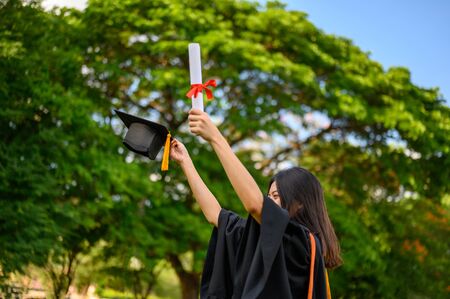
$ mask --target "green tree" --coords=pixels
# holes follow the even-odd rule
[[[184,98],[189,82],[187,44],[193,41],[201,43],[205,79],[215,77],[219,83],[214,101],[207,103],[206,109],[215,119],[236,152],[265,190],[268,176],[289,165],[303,165],[319,176],[326,193],[328,208],[342,245],[344,265],[329,274],[334,298],[445,298],[448,294],[449,261],[448,244],[448,200],[450,110],[436,88],[423,88],[413,84],[408,70],[401,67],[385,69],[347,39],[327,34],[315,27],[302,12],[288,11],[278,2],[268,2],[264,8],[247,1],[152,0],[91,1],[84,11],[66,10],[44,13],[34,4],[24,6],[18,1],[9,1],[9,11],[2,7],[1,23],[0,98],[7,108],[0,111],[0,264],[3,272],[13,271],[30,262],[43,266],[48,262],[62,270],[63,257],[75,252],[84,254],[103,239],[102,255],[111,262],[103,270],[113,281],[104,283],[119,287],[135,274],[141,277],[133,280],[136,295],[153,284],[155,265],[163,259],[170,263],[179,277],[183,298],[197,298],[202,265],[211,228],[203,218],[179,169],[173,165],[167,174],[161,175],[158,164],[128,152],[119,143],[124,128],[112,113],[110,108],[120,108],[168,125],[172,133],[186,144],[202,176],[226,209],[244,212],[210,147],[189,134],[185,119],[191,104]],[[130,269],[130,260],[139,260],[139,268]],[[121,279],[118,272],[131,274]],[[70,278],[67,270],[62,277]]]
[[[386,70],[347,39],[326,34],[310,23],[303,12],[287,11],[279,2],[269,2],[264,9],[254,3],[242,1],[159,1],[145,2],[129,0],[125,1],[91,1],[83,16],[83,23],[90,32],[86,62],[91,71],[89,81],[103,89],[114,106],[124,108],[165,123],[187,144],[203,176],[225,207],[242,211],[209,147],[188,136],[184,124],[189,105],[184,98],[188,83],[187,43],[195,41],[202,45],[204,78],[217,77],[220,83],[215,100],[207,105],[207,111],[218,119],[221,129],[252,172],[269,175],[289,163],[306,165],[320,176],[326,187],[330,210],[341,239],[346,265],[331,275],[336,297],[395,298],[416,294],[442,296],[446,293],[443,277],[448,266],[442,267],[440,256],[448,256],[444,245],[437,246],[427,262],[405,253],[404,242],[415,234],[415,224],[407,223],[400,217],[388,217],[393,210],[405,217],[414,201],[423,203],[433,211],[443,210],[443,199],[449,188],[445,181],[449,174],[449,111],[437,89],[421,88],[411,83],[409,70],[399,67]],[[198,253],[205,245],[205,225],[192,198],[179,185],[187,186],[177,170],[168,174],[171,183],[164,185],[168,211],[182,207],[183,213],[165,219],[164,225],[171,228],[165,235],[177,245],[167,247],[167,256],[179,275],[185,298],[197,298],[193,285],[197,285],[200,266],[186,270],[179,261],[179,254],[189,250],[194,250],[194,265],[204,257]],[[448,236],[448,229],[434,227],[433,232],[423,235],[419,246],[434,246]],[[428,267],[427,272],[407,272],[409,265]],[[431,235],[435,237],[434,245],[421,242]],[[324,125],[310,121],[314,116],[323,118]],[[427,219],[418,217],[419,225],[427,225]],[[417,283],[405,288],[415,276]],[[440,213],[439,219],[445,222],[447,215]]]
[[[420,275],[421,281],[405,290],[400,275],[408,281],[413,277],[403,274],[410,264],[418,262],[409,259],[394,272],[400,256],[405,256],[400,241],[406,236],[392,232],[391,226],[402,227],[413,235],[412,227],[400,222],[377,222],[391,210],[408,213],[403,207],[411,195],[438,208],[448,190],[448,151],[449,111],[436,89],[421,88],[412,84],[408,70],[399,67],[386,70],[347,39],[325,34],[308,21],[305,13],[286,11],[282,4],[270,1],[266,8],[258,8],[257,4],[241,1],[213,1],[206,4],[200,1],[154,1],[147,3],[136,1],[92,1],[84,14],[84,23],[91,32],[90,49],[87,62],[92,71],[92,80],[106,91],[115,106],[126,108],[165,122],[187,143],[190,150],[195,153],[198,167],[224,205],[233,208],[236,202],[221,171],[205,147],[184,135],[187,129],[183,125],[190,104],[183,99],[188,83],[187,43],[194,41],[201,43],[205,78],[213,76],[219,79],[218,98],[207,106],[207,111],[221,120],[220,127],[251,169],[271,174],[288,161],[308,166],[321,176],[329,195],[329,204],[342,240],[346,265],[333,276],[337,297],[364,295],[368,297],[405,297],[410,293],[433,292],[437,297],[445,294],[445,283],[431,283],[439,275],[438,267],[428,271],[434,275]],[[197,243],[204,244],[205,237],[169,222],[178,235],[170,236],[178,241],[177,250],[198,250]],[[170,254],[172,263],[180,277],[184,289],[193,289],[196,281],[183,282],[186,271],[180,267],[175,256]],[[171,172],[171,183],[165,186],[171,195],[179,193],[177,189],[171,190],[183,178],[176,178],[177,173]],[[188,211],[197,212],[188,194],[181,201]],[[315,115],[324,118],[326,125],[321,127],[307,120]],[[248,141],[257,142],[262,150],[247,149]],[[184,298],[194,298],[197,294],[186,291]],[[191,224],[201,221],[192,216]],[[441,254],[447,254],[441,245]],[[198,271],[190,273],[196,278]],[[176,237],[189,236],[188,240]]]
[[[110,105],[98,91],[87,85],[81,71],[83,63],[83,50],[87,47],[82,43],[79,19],[76,11],[61,10],[50,13],[44,12],[36,2],[24,3],[12,0],[5,3],[0,12],[0,42],[2,46],[0,65],[0,99],[2,103],[0,115],[0,267],[3,278],[13,271],[22,271],[31,263],[42,267],[52,281],[52,297],[63,298],[74,278],[79,255],[84,254],[106,234],[110,223],[116,221],[110,214],[116,203],[129,198],[145,198],[149,184],[142,185],[146,172],[125,162],[125,154],[117,152],[121,148],[120,139],[115,136],[109,124],[104,122],[103,114],[109,113]]]

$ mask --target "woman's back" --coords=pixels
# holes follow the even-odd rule
[[[311,248],[307,228],[289,219],[287,211],[281,208],[269,198],[265,196],[263,206],[261,225],[250,215],[246,220],[232,212],[222,209],[220,213],[218,227],[213,230],[204,267],[201,288],[201,298],[244,298],[248,299],[261,298],[307,298],[309,280]],[[314,287],[313,298],[326,298],[325,270],[322,256],[319,245],[317,247],[314,276]]]

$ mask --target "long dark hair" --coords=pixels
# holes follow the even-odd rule
[[[286,209],[292,219],[305,226],[313,233],[317,234],[320,239],[326,267],[329,268],[334,268],[342,264],[342,260],[340,256],[340,249],[338,240],[333,227],[329,218],[324,198],[323,190],[319,181],[314,175],[304,168],[298,167],[292,167],[276,174],[270,181],[269,190],[273,183],[276,183],[278,193],[281,200],[282,207]]]

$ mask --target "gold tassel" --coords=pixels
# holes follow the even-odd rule
[[[161,168],[162,171],[166,171],[168,170],[169,162],[170,147],[171,135],[172,134],[168,133],[167,136],[164,148],[162,163]]]

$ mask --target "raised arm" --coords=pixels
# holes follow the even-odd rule
[[[209,223],[214,224],[217,228],[218,224],[218,218],[221,208],[221,207],[214,195],[210,191],[198,173],[188,152],[183,144],[174,138],[171,143],[170,157],[180,165],[187,178],[190,187],[196,200]]]
[[[211,121],[208,115],[200,110],[194,109],[190,111],[189,122],[191,132],[202,137],[211,144],[219,159],[233,187],[246,210],[259,222],[261,221],[261,214],[263,203],[263,195],[257,184],[246,168],[240,161],[234,153],[226,140],[215,125]]]

